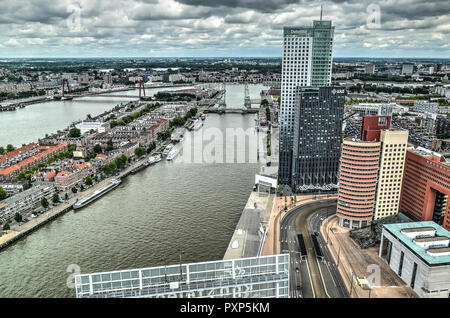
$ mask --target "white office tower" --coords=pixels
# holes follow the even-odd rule
[[[294,131],[294,110],[297,103],[296,99],[297,95],[297,87],[302,86],[319,87],[330,86],[331,82],[332,60],[332,48],[334,33],[334,28],[330,21],[319,21],[314,21],[312,27],[284,27],[284,38],[282,68],[281,95],[280,124],[280,150],[279,181],[283,184],[290,184],[291,179],[292,159],[292,154]]]

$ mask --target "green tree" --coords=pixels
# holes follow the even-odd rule
[[[157,136],[160,141],[163,141],[171,137],[171,130],[170,129],[163,132],[159,132],[158,131]]]
[[[102,148],[100,144],[96,144],[93,149],[96,154],[98,154],[102,152]]]
[[[44,208],[48,208],[49,204],[48,200],[44,197],[41,199],[41,204]]]
[[[6,191],[1,187],[0,188],[0,201],[5,199],[8,196]]]
[[[156,147],[156,143],[154,142],[152,142],[147,149],[147,153],[151,153]]]
[[[7,231],[10,230],[10,226],[8,222],[6,222],[3,226],[3,231]]]
[[[5,153],[6,151],[4,147],[0,147],[0,155],[6,154]]]
[[[171,127],[174,126],[182,126],[186,123],[186,119],[181,117],[175,117],[174,119],[170,121],[170,125]]]
[[[60,200],[59,194],[58,193],[54,193],[52,198],[52,202],[54,203],[58,203]]]
[[[17,212],[14,217],[14,220],[18,223],[22,222],[23,218],[21,214],[18,212]]]
[[[82,183],[80,186],[80,191],[84,191],[84,187]]]
[[[146,154],[146,150],[143,148],[141,147],[139,147],[135,149],[135,154],[137,157],[141,157],[145,155]]]
[[[120,159],[116,158],[116,160],[112,162],[107,164],[102,168],[103,172],[107,175],[111,175],[117,168],[117,166],[116,161],[121,162]]]
[[[112,140],[110,138],[107,142],[107,145],[105,150],[108,151],[112,151],[114,149]]]
[[[78,191],[76,187],[72,187],[71,191],[75,194],[75,193],[79,192]]]
[[[91,186],[93,183],[93,181],[91,177],[89,176],[87,176],[85,180],[85,184],[88,186]]]
[[[9,144],[8,143],[6,150],[8,152],[14,151],[15,149],[15,147],[13,145]]]
[[[128,162],[128,158],[124,155],[120,155],[122,156],[117,157],[114,162],[116,164],[116,168],[119,169],[123,169]]]
[[[73,138],[77,138],[81,136],[81,133],[80,129],[76,128],[71,128],[69,132],[68,137]]]
[[[110,123],[110,127],[113,128],[117,126],[118,126],[118,122],[114,120],[113,119]]]
[[[65,193],[64,198],[66,200],[69,198],[67,193]]]

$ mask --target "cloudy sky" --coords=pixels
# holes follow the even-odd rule
[[[331,19],[336,28],[334,54],[338,57],[450,57],[450,0],[384,0],[380,1],[350,0],[317,1],[307,0],[86,0],[0,0],[0,57],[102,57],[143,56],[147,57],[178,56],[281,56],[282,27],[290,25],[311,25],[313,19],[318,19],[320,15],[320,4],[324,9],[324,19]]]

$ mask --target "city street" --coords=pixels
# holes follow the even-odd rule
[[[324,208],[317,211],[309,217],[308,222],[310,233],[320,233],[317,237],[320,248],[323,254],[323,259],[318,262],[319,267],[326,290],[327,294],[332,298],[336,298],[349,297],[347,289],[328,248],[327,242],[329,241],[327,236],[328,232],[324,238],[320,230],[322,223],[328,221],[328,218],[335,214],[337,209],[333,205],[332,207]]]
[[[324,252],[324,258],[316,256],[310,235],[316,232],[317,225],[315,221],[322,217],[335,208],[335,199],[322,199],[295,208],[286,214],[282,220],[280,226],[280,244],[282,253],[288,252],[291,253],[291,264],[290,293],[293,298],[301,297],[308,298],[334,298],[347,297],[347,295],[341,287],[340,276],[329,267],[330,257],[325,247],[324,241],[319,238],[319,244]],[[301,255],[297,235],[302,234],[303,236],[307,255]]]

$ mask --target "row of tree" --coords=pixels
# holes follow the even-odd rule
[[[117,121],[113,119],[110,123],[110,127],[113,128],[117,126],[124,126],[130,123],[134,120],[149,113],[149,112],[153,111],[161,106],[161,104],[157,103],[153,105],[148,104],[143,110],[142,110],[126,116]]]
[[[348,89],[349,92],[356,92],[360,93],[362,91],[368,92],[383,93],[388,93],[409,94],[429,94],[429,89],[425,87],[417,87],[413,88],[405,87],[397,87],[379,86],[370,84],[366,84],[362,85],[358,83],[358,84],[349,88]]]
[[[185,116],[181,117],[179,116],[170,121],[170,127],[173,127],[184,126],[187,120],[193,117],[197,114],[198,110],[195,106],[194,108],[192,108],[187,112]]]
[[[113,161],[107,164],[102,167],[103,172],[107,175],[110,175],[119,170],[123,169],[128,162],[128,158],[124,155],[122,155],[118,157]]]
[[[0,147],[0,155],[3,155],[7,153],[15,150],[16,149],[12,144],[8,144],[5,148],[1,146]]]
[[[0,92],[0,100],[13,99],[20,99],[32,97],[37,96],[42,96],[46,95],[46,94],[45,90],[44,90],[40,89],[42,90],[37,90],[23,91],[19,92],[15,94],[16,93],[7,92],[9,93],[4,92]]]
[[[167,140],[167,139],[171,137],[171,130],[169,129],[163,132],[158,132],[157,134],[157,138],[161,141]]]

